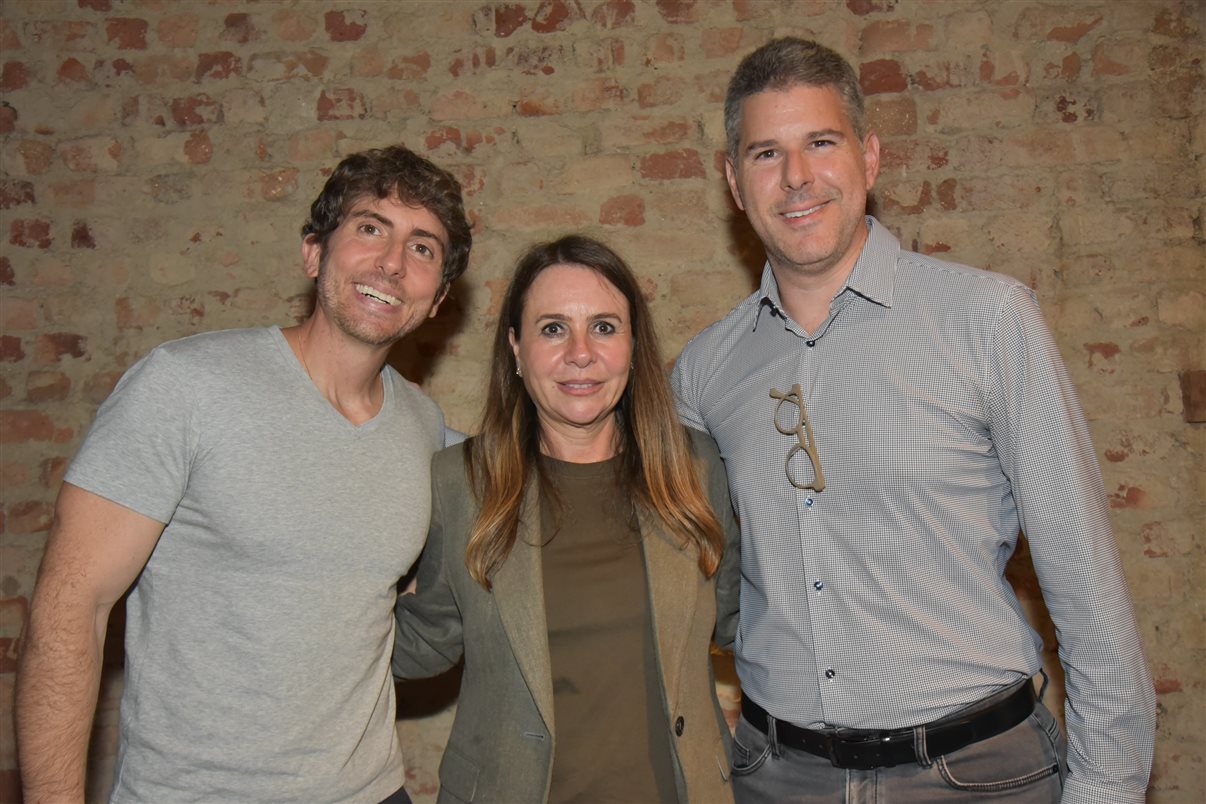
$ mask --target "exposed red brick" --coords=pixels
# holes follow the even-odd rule
[[[498,38],[507,38],[528,23],[528,17],[526,9],[522,4],[514,3],[496,3],[482,8],[474,17],[474,25],[486,32],[492,31],[494,36]]]
[[[85,355],[87,340],[84,336],[74,333],[57,332],[40,335],[37,339],[35,349],[39,362],[46,363],[59,363],[64,356],[75,358],[79,358]]]
[[[884,60],[867,61],[860,66],[859,77],[860,83],[866,95],[871,95],[883,93],[901,92],[907,89],[907,78],[901,66],[896,60]]]
[[[24,248],[31,248],[48,249],[53,241],[50,232],[50,221],[43,219],[15,219],[10,222],[10,230],[9,243]]]
[[[16,123],[18,116],[16,109],[4,101],[0,101],[0,134],[9,134],[15,131]]]
[[[1155,18],[1151,29],[1153,33],[1174,38],[1185,39],[1198,35],[1198,26],[1194,24],[1191,16],[1186,16],[1171,8],[1163,8],[1158,11]],[[1200,8],[1192,4],[1189,8],[1194,9]]]
[[[740,27],[729,27],[727,28],[714,28],[703,31],[700,36],[700,47],[705,57],[710,58],[733,55],[741,48],[744,29]]]
[[[949,178],[939,183],[936,195],[943,210],[950,211],[957,209],[957,200],[956,196],[957,184],[957,179]]]
[[[871,22],[862,30],[861,41],[863,52],[879,53],[890,52],[904,52],[930,49],[934,31],[932,26],[927,24],[915,24],[906,20],[884,20]]]
[[[250,13],[232,13],[225,17],[223,30],[219,35],[219,40],[228,41],[240,44],[244,44],[260,39],[261,35],[253,22]]]
[[[363,10],[356,10],[352,11],[327,11],[324,16],[325,28],[331,41],[336,42],[356,41],[362,38],[367,30],[366,18],[368,14]]]
[[[25,355],[21,338],[17,336],[9,335],[2,335],[0,338],[0,362],[19,362],[25,359]]]
[[[106,33],[108,43],[114,45],[120,50],[145,50],[147,46],[146,36],[148,28],[147,20],[135,18],[111,18],[106,21]]]
[[[556,115],[561,113],[561,108],[557,99],[546,94],[543,94],[539,97],[527,95],[515,103],[515,112],[524,117],[532,117]]]
[[[56,371],[31,371],[27,377],[26,386],[26,402],[38,403],[66,399],[71,387],[71,380],[66,374]]]
[[[18,443],[52,441],[55,435],[54,423],[47,414],[36,410],[8,410],[0,412],[0,443]]]
[[[1088,354],[1088,366],[1092,369],[1095,365],[1095,359],[1099,357],[1107,361],[1116,356],[1121,350],[1118,344],[1110,342],[1100,342],[1096,343],[1088,343],[1082,344]],[[1113,368],[1108,370],[1112,372]]]
[[[303,7],[299,10],[291,8],[280,8],[271,16],[276,36],[285,41],[292,42],[303,42],[313,37],[318,28],[317,16],[309,9]]]
[[[656,6],[661,16],[669,23],[676,24],[697,22],[698,18],[697,0],[656,0]]]
[[[645,178],[663,180],[690,178],[706,178],[706,172],[700,154],[693,149],[681,149],[642,157],[639,166],[640,175]]]
[[[171,104],[171,112],[173,121],[179,126],[183,127],[215,124],[222,121],[222,108],[220,103],[206,94],[201,94],[193,96],[172,99]]]
[[[1129,74],[1132,70],[1132,66],[1112,59],[1113,48],[1111,44],[1101,43],[1094,48],[1092,56],[1094,76],[1109,76]]]
[[[100,12],[107,12],[111,11],[111,0],[77,0],[78,7],[82,9],[88,9]]]
[[[22,44],[20,38],[15,30],[8,20],[0,17],[0,52],[5,52],[10,53],[22,48]]]
[[[64,164],[73,172],[96,172],[102,168],[109,169],[114,168],[120,160],[122,152],[121,144],[113,139],[92,138],[87,140],[65,143],[60,147],[59,155]]]
[[[57,72],[57,77],[61,82],[82,83],[87,83],[91,80],[87,69],[84,64],[77,59],[73,58],[67,58],[60,66]]]
[[[654,82],[638,86],[638,103],[640,107],[645,108],[674,104],[681,100],[687,88],[686,82],[679,78],[669,77],[659,77]]]
[[[865,16],[873,13],[890,11],[894,8],[898,0],[846,0],[846,6],[850,12],[858,16]]]
[[[449,73],[457,78],[464,73],[476,74],[485,69],[493,68],[497,63],[496,52],[493,47],[485,47],[467,52],[461,51],[453,59],[449,67]]]
[[[334,152],[336,145],[337,133],[329,128],[315,128],[296,133],[289,140],[287,147],[288,158],[291,163],[310,162],[321,160],[325,162],[330,159]]]
[[[1076,43],[1087,33],[1095,28],[1102,20],[1102,16],[1098,16],[1094,19],[1066,26],[1056,26],[1050,29],[1047,34],[1048,40]]]
[[[74,249],[95,249],[96,245],[95,240],[86,221],[80,220],[76,220],[73,224],[71,239],[71,247]]]
[[[625,92],[623,85],[611,78],[601,78],[582,83],[574,90],[574,98],[575,108],[579,111],[590,111],[620,104],[624,100]]]
[[[1142,506],[1146,498],[1146,493],[1143,489],[1136,487],[1124,485],[1119,485],[1116,491],[1109,495],[1109,503],[1111,508],[1119,509],[1130,508],[1138,508]]]
[[[50,530],[53,519],[53,504],[42,501],[25,501],[10,505],[6,520],[8,529],[14,533],[25,534],[43,532]]]
[[[1060,115],[1061,122],[1070,123],[1074,123],[1079,121],[1080,119],[1091,120],[1096,117],[1096,109],[1092,106],[1086,106],[1078,112],[1078,107],[1080,103],[1077,99],[1068,97],[1061,95],[1056,99],[1055,106],[1056,110]]]
[[[579,20],[583,19],[585,15],[578,0],[543,0],[533,16],[532,21],[532,30],[538,33],[550,33],[563,31]]]
[[[158,319],[161,309],[158,299],[149,298],[140,298],[120,297],[115,300],[114,305],[117,328],[122,329],[137,329],[151,325]]]
[[[952,65],[948,62],[940,62],[927,69],[919,69],[913,74],[913,79],[917,86],[926,91],[932,91],[960,86],[962,82],[959,76],[955,75]]]
[[[648,64],[682,62],[685,58],[685,45],[682,37],[677,34],[660,34],[651,37],[647,45],[646,59]]]
[[[7,61],[0,70],[0,91],[11,91],[23,88],[29,83],[29,71],[24,62]]]
[[[230,52],[199,53],[197,60],[197,65],[194,76],[194,81],[200,81],[204,79],[225,79],[235,75],[242,75],[242,61],[238,56]]]
[[[34,185],[30,182],[21,180],[0,178],[0,209],[7,209],[24,204],[36,204]]]
[[[299,172],[297,168],[286,168],[264,175],[260,181],[261,196],[264,200],[273,201],[287,197],[297,190],[297,177]]]
[[[613,38],[581,43],[581,47],[575,46],[574,53],[579,64],[597,73],[609,73],[621,67],[625,64],[626,51],[624,41],[618,38]]]
[[[594,26],[610,30],[631,25],[635,23],[635,3],[631,0],[606,0],[594,8],[591,14],[591,20]]]
[[[1178,376],[1181,390],[1183,407],[1183,417],[1186,422],[1206,422],[1206,370],[1189,370],[1180,372]]]
[[[200,24],[199,18],[193,14],[178,14],[161,18],[157,24],[157,35],[161,43],[167,47],[180,48],[190,48],[195,46]]]
[[[556,71],[556,67],[563,63],[566,57],[565,49],[558,45],[542,45],[533,47],[523,45],[506,49],[504,56],[505,63],[512,64],[526,75],[551,75]]]
[[[461,129],[454,127],[448,126],[442,128],[433,130],[428,133],[425,138],[425,146],[428,151],[433,151],[437,149],[442,145],[448,143],[453,143],[459,150],[463,141]]]
[[[120,370],[96,373],[85,382],[84,390],[84,397],[88,402],[98,405],[109,396],[124,372]]]
[[[310,76],[322,77],[329,61],[326,55],[319,51],[309,50],[304,52],[284,53],[263,53],[252,57],[249,71],[259,80],[281,80],[291,78],[303,71]]]
[[[350,88],[338,88],[321,92],[317,105],[317,119],[321,121],[363,119],[367,114],[363,96],[354,89]]]
[[[207,164],[213,156],[213,146],[208,134],[203,131],[197,131],[192,133],[183,146],[184,153],[190,164]]]
[[[924,180],[919,187],[915,185],[888,187],[884,188],[879,194],[885,210],[898,211],[907,215],[914,215],[919,214],[929,207],[932,195],[932,188],[929,180]],[[908,199],[901,198],[900,193],[914,189],[917,195]]]
[[[1183,691],[1181,682],[1179,680],[1167,678],[1156,678],[1154,681],[1154,688],[1156,693],[1160,695]]]
[[[431,67],[431,59],[428,52],[424,51],[413,55],[397,57],[391,64],[386,73],[387,78],[395,80],[417,80],[423,78]]]
[[[0,256],[0,285],[9,286],[15,286],[16,282],[15,273],[10,260],[7,256]]]
[[[638,195],[623,195],[606,200],[601,207],[599,222],[605,225],[639,226],[645,224],[645,201]]]

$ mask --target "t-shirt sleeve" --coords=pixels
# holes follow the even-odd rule
[[[163,523],[170,520],[184,493],[196,444],[194,408],[196,394],[189,391],[188,377],[173,355],[158,347],[127,371],[97,413],[96,418],[65,476],[67,482]]]

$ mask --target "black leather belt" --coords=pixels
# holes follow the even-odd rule
[[[914,729],[817,731],[801,727],[782,720],[775,720],[776,737],[779,743],[829,760],[837,768],[867,770],[918,762]],[[1033,711],[1036,699],[1032,684],[1028,680],[1015,691],[996,703],[964,714],[957,713],[924,726],[925,754],[929,757],[942,756],[974,743],[1002,733],[1024,721]],[[748,697],[743,697],[741,711],[747,722],[764,733],[768,733],[768,716],[765,710]]]

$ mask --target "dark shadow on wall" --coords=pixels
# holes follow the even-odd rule
[[[434,373],[450,342],[465,328],[467,321],[467,310],[471,307],[473,288],[461,278],[451,284],[447,297],[441,304],[435,318],[425,322],[416,330],[393,347],[386,362],[413,383],[420,384]]]

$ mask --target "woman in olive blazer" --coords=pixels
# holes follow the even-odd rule
[[[596,241],[573,237],[535,247],[520,264],[498,325],[511,345],[500,358],[498,337],[482,435],[436,454],[432,468],[432,506],[429,539],[417,572],[417,593],[399,597],[393,673],[404,679],[438,674],[465,658],[456,716],[439,772],[441,802],[547,802],[557,754],[557,735],[542,561],[540,473],[526,474],[516,498],[513,541],[485,574],[474,552],[473,535],[499,475],[472,471],[475,465],[507,449],[505,427],[490,427],[491,407],[507,408],[496,418],[510,422],[515,406],[497,402],[498,395],[518,394],[523,407],[526,383],[537,415],[552,417],[542,406],[561,404],[535,386],[543,370],[519,330],[529,289],[546,268],[564,266],[594,270],[629,300],[636,341],[654,339],[635,278],[610,266],[620,259]],[[667,389],[662,406],[670,405],[669,425],[657,437],[676,441],[700,505],[711,508],[715,543],[691,542],[666,524],[666,514],[636,499],[634,507],[639,531],[662,710],[654,728],[664,728],[675,793],[678,802],[730,802],[728,730],[716,699],[710,656],[712,639],[727,647],[735,635],[738,582],[737,532],[721,460],[710,437],[678,426]],[[634,354],[625,399],[643,382],[666,382],[654,342],[651,355]],[[556,444],[541,420],[535,432],[542,450],[553,456]],[[585,417],[577,406],[562,419],[578,416],[589,423],[601,421],[597,410]],[[610,359],[603,354],[591,357],[593,367]],[[712,555],[711,572],[703,570],[705,553]],[[606,767],[609,757],[600,754],[596,764]],[[511,378],[523,371],[523,383]]]

